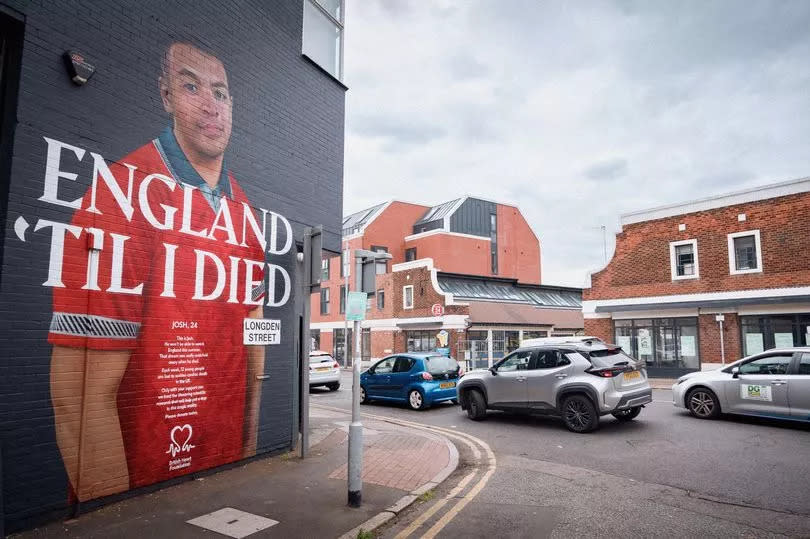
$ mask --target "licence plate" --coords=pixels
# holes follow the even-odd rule
[[[322,367],[318,368],[315,368],[316,372],[325,372],[330,370],[330,367]]]
[[[627,381],[639,379],[641,378],[641,374],[640,371],[631,371],[629,372],[625,372],[624,375],[624,380]]]
[[[452,388],[455,387],[456,383],[454,382],[445,382],[439,384],[440,389]]]

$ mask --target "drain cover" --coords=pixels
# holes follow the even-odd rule
[[[195,518],[187,521],[187,523],[231,537],[238,539],[245,537],[262,530],[278,524],[278,521],[267,518],[228,507],[221,509]]]

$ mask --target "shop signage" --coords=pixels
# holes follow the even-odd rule
[[[443,316],[444,312],[444,306],[440,304],[437,303],[432,305],[431,312],[433,316]]]

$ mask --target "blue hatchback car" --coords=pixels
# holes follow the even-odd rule
[[[439,402],[450,401],[457,405],[457,382],[463,371],[458,363],[452,358],[428,352],[429,353],[405,353],[392,355],[382,359],[361,374],[361,402],[366,403],[372,400],[383,400],[403,402],[407,403],[411,409],[420,410]]]

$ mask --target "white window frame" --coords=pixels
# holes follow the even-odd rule
[[[760,229],[739,232],[727,234],[728,248],[729,272],[732,275],[758,273],[763,272],[763,263],[760,238]],[[757,268],[745,270],[736,270],[736,253],[734,247],[734,239],[745,236],[753,236],[755,241],[755,247],[757,259]]]
[[[698,249],[697,239],[691,239],[687,240],[669,242],[670,250],[670,255],[671,277],[672,281],[681,280],[695,279],[699,278],[699,272]],[[679,276],[677,272],[676,246],[691,245],[693,250],[694,264],[694,274]]]
[[[340,41],[338,49],[339,59],[338,57],[337,73],[333,74],[326,68],[320,65],[318,61],[310,56],[305,51],[305,42],[306,38],[303,34],[304,30],[302,26],[302,53],[309,58],[336,79],[342,82],[344,74],[344,52],[345,30],[345,0],[340,0],[340,18],[338,19],[316,0],[304,0],[304,3],[307,3],[315,8],[330,22],[336,26],[340,32]],[[306,6],[303,7],[306,11]]]
[[[403,309],[413,309],[414,305],[413,285],[404,285],[403,288]],[[408,297],[407,292],[408,289],[410,289],[410,296],[411,298],[410,305],[408,305],[407,298]]]

